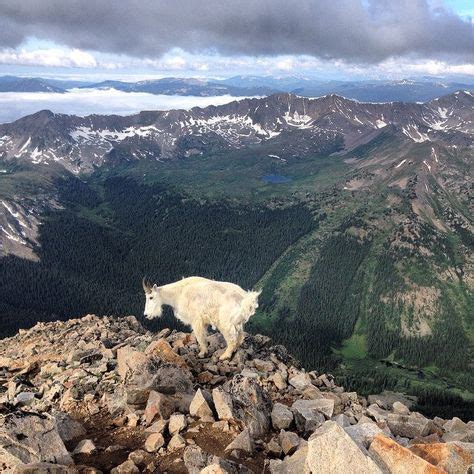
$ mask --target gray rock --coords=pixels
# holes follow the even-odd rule
[[[308,433],[315,430],[317,428],[325,421],[325,416],[329,418],[332,416],[334,407],[334,401],[330,399],[318,399],[314,400],[296,400],[291,407],[293,412],[294,412],[296,425],[299,431],[304,433]]]
[[[226,446],[225,451],[230,452],[234,450],[246,453],[252,453],[255,447],[254,442],[247,429],[245,429],[228,445]]]
[[[208,392],[198,389],[191,403],[190,408],[190,415],[204,420],[210,421],[214,421],[214,416],[213,411],[211,407],[212,403],[211,397]]]
[[[385,391],[377,395],[369,395],[368,398],[369,404],[376,404],[380,407],[386,409],[390,409],[393,405],[393,403],[397,401],[401,403],[410,409],[411,409],[416,401],[416,397],[409,397],[403,394],[395,392],[389,391]]]
[[[32,392],[21,392],[16,395],[15,400],[15,404],[18,406],[24,406],[31,405],[35,400],[35,394]]]
[[[375,436],[380,433],[389,436],[390,434],[386,430],[382,430],[379,426],[374,423],[365,423],[361,424],[350,426],[344,428],[345,432],[359,445],[359,447],[368,449],[370,444]]]
[[[337,424],[343,428],[351,426],[351,424],[349,418],[344,414],[340,414],[332,418],[332,421],[336,422]]]
[[[56,421],[57,428],[59,435],[64,442],[68,442],[85,436],[86,432],[84,428],[81,423],[71,418],[68,414],[63,412],[55,411],[53,415]]]
[[[454,419],[449,420],[444,423],[443,427],[446,432],[466,432],[468,429],[468,425],[462,421],[462,420],[457,417],[452,418]]]
[[[422,437],[426,436],[430,433],[432,426],[431,420],[418,413],[412,413],[409,415],[403,415],[394,413],[390,413],[387,418],[387,423],[390,430],[395,436],[398,436],[410,438]]]
[[[376,404],[371,404],[367,409],[367,413],[374,418],[376,422],[384,421],[386,420],[389,414],[390,413],[383,409],[378,405]]]
[[[212,396],[215,408],[217,413],[220,420],[229,420],[234,418],[233,407],[233,401],[231,395],[220,388],[215,388],[212,392]]]
[[[272,410],[271,415],[272,424],[275,429],[286,429],[290,427],[293,422],[293,414],[291,410],[287,406],[277,402],[278,403],[274,403]]]
[[[269,470],[271,474],[310,474],[310,471],[306,461],[308,451],[308,447],[304,446],[299,448],[293,455],[285,457],[284,461],[278,460],[274,460],[270,461],[269,466]]]
[[[28,412],[15,412],[7,415],[0,419],[0,458],[6,470],[12,469],[16,466],[36,462],[51,462],[61,464],[73,464],[73,460],[67,451],[61,438],[58,432],[55,419],[51,415]]]
[[[254,438],[259,438],[269,430],[271,422],[271,402],[267,393],[262,390],[257,380],[239,375],[235,375],[231,380],[225,383],[221,388],[230,395],[233,401],[233,418],[242,422],[245,427],[249,429],[250,435]]]
[[[74,454],[81,454],[90,455],[96,452],[98,450],[97,449],[93,441],[89,439],[84,439],[77,444],[74,450]]]
[[[332,421],[326,421],[310,438],[308,444],[308,453],[306,462],[311,472],[317,473],[338,474],[382,474],[381,470],[369,456],[360,449],[360,448],[344,430],[336,423]]]

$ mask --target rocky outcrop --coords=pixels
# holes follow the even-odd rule
[[[214,472],[329,473],[466,472],[474,462],[473,423],[461,420],[430,419],[412,411],[412,400],[401,395],[386,392],[366,399],[337,386],[332,376],[302,369],[282,346],[273,346],[268,337],[247,335],[243,345],[230,361],[218,361],[225,344],[220,334],[209,335],[210,358],[197,358],[199,350],[193,335],[166,329],[157,334],[146,331],[134,317],[115,318],[89,315],[81,319],[38,325],[1,342],[0,349],[0,470],[20,472],[180,472],[199,473]]]

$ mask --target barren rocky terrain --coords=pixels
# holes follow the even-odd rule
[[[40,323],[0,343],[0,468],[1,472],[30,473],[134,472],[211,473],[263,472],[278,473],[460,473],[471,472],[474,461],[474,422],[469,420],[428,418],[412,410],[416,399],[398,393],[386,392],[365,398],[336,385],[332,375],[306,371],[283,347],[260,335],[247,335],[242,346],[230,361],[217,361],[224,345],[220,333],[209,336],[211,358],[199,359],[196,341],[191,334],[165,329],[157,334],[146,331],[133,316],[119,318],[88,315],[82,318],[62,322]]]

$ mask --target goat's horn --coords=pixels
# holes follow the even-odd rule
[[[145,292],[149,292],[151,287],[150,286],[146,281],[144,276],[142,280],[142,285]]]

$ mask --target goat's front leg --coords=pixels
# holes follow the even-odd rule
[[[226,350],[224,352],[219,358],[219,360],[223,360],[231,358],[239,343],[239,332],[235,326],[231,326],[224,331],[223,330],[223,334],[227,344]]]
[[[202,321],[199,319],[192,324],[192,329],[194,333],[200,348],[200,353],[199,351],[198,357],[202,358],[207,355],[207,343],[206,339],[207,333],[206,328]]]

